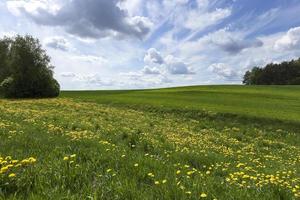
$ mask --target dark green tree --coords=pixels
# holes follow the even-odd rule
[[[3,44],[8,41],[7,53],[5,55],[1,60],[3,60],[3,73],[1,72],[0,77],[5,77],[0,80],[2,81],[0,86],[5,97],[14,98],[18,98],[51,97],[55,97],[59,95],[60,87],[57,81],[53,77],[53,67],[50,63],[50,58],[42,48],[38,40],[30,36],[18,36],[14,38],[1,40]]]

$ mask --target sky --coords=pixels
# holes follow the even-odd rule
[[[294,0],[0,0],[0,37],[30,34],[39,39],[43,47],[51,58],[51,64],[55,66],[54,73],[63,90],[129,89],[157,88],[190,85],[235,84],[241,84],[243,75],[248,70],[255,66],[263,66],[271,62],[276,63],[300,57],[300,0]]]

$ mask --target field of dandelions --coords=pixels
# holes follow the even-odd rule
[[[299,132],[279,128],[275,126],[260,126],[244,123],[222,123],[222,119],[217,118],[217,113],[205,111],[197,118],[170,112],[163,112],[100,104],[76,100],[69,98],[60,98],[56,99],[26,100],[0,100],[0,199],[161,199],[212,199],[220,200],[241,199],[245,200],[262,199],[300,199],[300,151]]]

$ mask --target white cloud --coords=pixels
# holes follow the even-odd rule
[[[292,28],[285,34],[279,39],[275,42],[274,48],[277,50],[289,50],[300,49],[300,27],[294,27],[296,28]]]
[[[65,38],[56,36],[57,37],[53,37],[47,38],[45,39],[44,44],[46,46],[54,49],[58,49],[64,51],[69,51],[71,49],[71,45],[70,44]]]
[[[225,64],[223,63],[214,63],[216,64],[212,64],[209,68],[211,71],[219,76],[228,80],[231,80],[237,78],[239,76],[238,73]]]
[[[99,56],[89,55],[75,55],[73,56],[72,57],[72,58],[77,60],[80,61],[91,63],[96,63],[103,64],[108,63],[108,60],[104,58]]]
[[[154,48],[150,48],[147,52],[144,58],[144,62],[147,64],[151,65],[156,64],[163,64],[164,61],[162,56],[161,56],[160,52],[159,52]]]
[[[67,78],[72,78],[76,77],[76,74],[72,72],[62,72],[64,73],[60,73],[60,76]]]
[[[142,73],[145,74],[157,75],[162,73],[161,72],[157,67],[152,67],[146,66],[142,69]]]
[[[220,9],[222,8],[218,8],[214,11],[210,12],[200,12],[197,10],[189,12],[188,15],[187,19],[185,23],[185,27],[190,29],[199,31],[211,25],[219,23],[222,20],[226,18],[231,15],[231,10],[228,8]]]
[[[184,62],[177,58],[171,55],[168,55],[165,59],[165,63],[167,70],[170,74],[178,75],[179,74],[194,74],[194,73]]]

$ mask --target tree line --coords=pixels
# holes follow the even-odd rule
[[[243,80],[243,83],[247,85],[300,85],[300,57],[298,60],[286,61],[278,64],[272,63],[268,64],[264,67],[255,67],[245,73]]]
[[[48,97],[55,97],[59,95],[60,89],[60,85],[53,77],[53,71],[54,67],[50,64],[50,58],[42,47],[39,41],[31,36],[27,35],[28,36],[5,37],[0,40],[0,91],[2,96],[10,98],[25,98]]]

